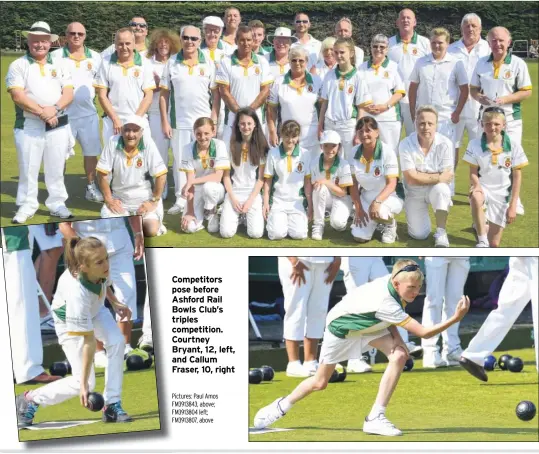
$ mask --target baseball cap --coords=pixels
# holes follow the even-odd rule
[[[31,26],[30,30],[22,31],[21,34],[22,36],[26,37],[30,34],[35,35],[49,35],[52,42],[56,41],[59,37],[55,34],[52,34],[50,28],[49,24],[43,21],[38,21]]]
[[[139,126],[143,131],[146,123],[145,120],[141,117],[137,115],[132,115],[124,122],[124,126],[128,124],[133,124]]]
[[[339,144],[341,143],[341,139],[339,134],[335,131],[331,130],[327,130],[323,132],[320,142],[321,146],[323,144],[329,143],[334,144]]]
[[[216,26],[222,28],[224,27],[224,23],[221,18],[220,18],[216,16],[208,16],[203,19],[202,24],[205,25],[211,25]]]

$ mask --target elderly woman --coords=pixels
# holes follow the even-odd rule
[[[290,29],[285,27],[278,27],[273,35],[272,34],[268,35],[268,39],[273,45],[273,49],[269,54],[265,55],[269,62],[271,72],[275,79],[289,71],[290,67],[289,60],[289,53],[292,43],[297,42],[297,38],[293,36]]]
[[[437,132],[438,113],[433,106],[427,105],[420,107],[416,112],[415,125],[417,130],[399,143],[399,159],[404,178],[405,200],[405,209],[408,227],[408,233],[411,238],[422,240],[427,239],[431,231],[431,223],[429,215],[429,206],[432,206],[435,215],[437,231],[434,235],[435,247],[448,247],[449,243],[446,231],[448,211],[451,204],[451,191],[449,185],[454,178],[453,167],[453,142],[442,134]]]
[[[300,144],[308,153],[309,157],[320,155],[320,148],[317,135],[318,116],[316,105],[321,87],[322,81],[319,76],[311,74],[307,71],[308,51],[302,47],[295,47],[289,51],[290,70],[285,74],[277,78],[272,86],[268,100],[268,121],[269,141],[271,146],[276,146],[280,143],[277,131],[278,110],[280,110],[281,119],[283,123],[289,120],[295,120],[300,124],[301,130]]]
[[[365,107],[366,114],[377,120],[381,140],[392,148],[392,150],[397,150],[401,132],[401,119],[399,102],[405,95],[405,87],[398,71],[398,65],[387,57],[389,39],[385,35],[376,34],[371,41],[371,58],[359,67],[360,76],[366,82],[368,92],[372,95],[373,103]]]
[[[329,71],[335,67],[336,61],[333,49],[336,39],[335,37],[327,37],[322,43],[318,61],[314,63],[314,65],[310,67],[310,71],[312,74],[316,74],[323,80],[325,76]]]
[[[170,145],[170,141],[163,132],[161,126],[160,109],[159,104],[160,92],[159,85],[166,64],[170,56],[177,53],[181,48],[181,43],[180,38],[176,32],[166,29],[157,29],[150,35],[150,44],[146,56],[150,61],[153,67],[153,71],[156,87],[154,91],[152,103],[148,112],[151,134],[161,157],[161,158],[168,168],[168,153]],[[166,199],[168,194],[168,185],[164,184],[163,199]]]

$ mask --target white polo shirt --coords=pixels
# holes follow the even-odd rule
[[[312,35],[308,34],[309,39],[307,43],[301,43],[298,38],[297,42],[291,44],[291,48],[297,47],[299,46],[303,47],[308,51],[309,55],[309,62],[313,63],[317,61],[319,57],[320,52],[322,43],[318,40],[313,37]],[[297,38],[296,34],[292,35]]]
[[[265,164],[265,158],[260,160],[260,166],[254,166],[249,158],[249,152],[248,148],[246,148],[242,150],[240,164],[236,165],[233,160],[230,152],[229,155],[229,161],[232,168],[231,177],[233,189],[237,192],[248,193],[250,194],[253,190],[258,179],[259,172],[263,172]]]
[[[322,80],[316,75],[305,72],[305,84],[301,86],[296,86],[292,79],[291,71],[288,71],[285,75],[278,77],[273,84],[268,99],[268,104],[274,106],[279,106],[282,123],[291,119],[296,121],[300,124],[301,130],[301,135],[300,139],[302,146],[311,146],[317,143],[318,112],[316,104],[319,96],[322,84]]]
[[[269,150],[267,161],[264,173],[264,178],[273,178],[271,192],[271,196],[283,201],[296,201],[304,197],[304,178],[310,176],[309,169],[310,163],[306,160],[308,152],[297,144],[291,155],[287,155],[282,144]]]
[[[410,76],[409,81],[419,84],[417,92],[416,109],[424,105],[431,105],[435,107],[438,113],[438,118],[439,122],[449,120],[457,105],[460,92],[460,86],[465,85],[469,83],[465,68],[463,63],[453,55],[447,52],[445,56],[440,60],[436,61],[432,53],[418,59]]]
[[[329,311],[326,320],[327,330],[337,337],[342,339],[355,337],[380,331],[393,325],[404,326],[412,319],[404,310],[407,303],[401,299],[392,284],[390,276],[383,276],[349,291],[337,305]]]
[[[156,59],[154,54],[149,60],[152,66],[153,72],[155,74],[160,78],[160,82],[163,77],[163,73],[168,60],[165,62],[161,62]],[[160,91],[154,91],[153,96],[152,103],[148,111],[148,112],[157,115],[161,114],[160,113],[159,101],[160,95]]]
[[[348,162],[336,155],[332,165],[327,171],[324,167],[324,154],[320,153],[319,158],[311,160],[310,167],[311,181],[314,183],[320,180],[327,180],[343,188],[349,187],[353,185],[351,170]]]
[[[324,79],[320,97],[328,102],[326,113],[326,118],[334,122],[345,121],[358,118],[358,106],[362,107],[373,103],[370,93],[368,93],[366,84],[362,79],[357,69],[355,67],[345,75],[342,75],[337,64],[334,70],[330,70]]]
[[[105,245],[109,255],[115,253],[127,246],[133,245],[127,228],[128,222],[128,217],[121,217],[119,218],[106,218],[94,220],[82,221],[78,221],[71,224],[73,229],[77,234],[81,238],[92,236],[97,238]]]
[[[108,97],[116,114],[123,119],[135,114],[141,103],[144,97],[144,93],[148,91],[153,91],[156,87],[151,63],[139,53],[135,51],[132,62],[124,66],[119,63],[116,51],[108,57],[104,58],[101,65],[94,82],[94,87],[108,89]]]
[[[104,148],[96,168],[97,171],[107,175],[112,174],[111,188],[113,195],[130,204],[138,204],[150,199],[152,195],[151,181],[146,177],[148,173],[151,177],[156,178],[168,172],[153,141],[145,145],[143,137],[141,138],[137,149],[129,155],[125,150],[123,138],[120,134],[112,137]]]
[[[409,87],[409,77],[413,69],[416,62],[419,58],[431,53],[430,40],[424,36],[418,35],[415,31],[409,42],[405,42],[401,39],[399,34],[392,36],[389,40],[388,58],[397,63],[400,74],[405,85],[405,89],[408,94]],[[404,103],[409,103],[408,98],[405,97],[400,101]]]
[[[374,153],[371,159],[367,160],[363,155],[363,145],[354,146],[351,153],[350,164],[351,171],[355,178],[361,188],[368,193],[373,193],[378,194],[383,190],[386,185],[386,179],[393,177],[397,178],[399,174],[397,156],[390,146],[377,139]]]
[[[360,48],[357,46],[355,46],[355,67],[358,69],[363,64],[364,60],[364,51]]]
[[[164,69],[161,81],[160,88],[170,91],[170,120],[172,128],[191,130],[196,120],[202,117],[210,117],[212,96],[211,91],[216,88],[215,79],[215,66],[213,62],[207,59],[203,52],[198,50],[198,59],[192,66],[186,65],[182,50],[176,55],[171,56]]]
[[[323,58],[322,58],[318,60],[314,66],[316,69],[316,73],[322,80],[323,81],[328,72],[333,71],[336,65],[336,64],[331,68],[327,66]]]
[[[527,65],[524,60],[514,55],[508,53],[498,68],[495,67],[492,54],[479,59],[475,68],[470,82],[470,86],[479,88],[483,94],[493,100],[496,98],[512,94],[518,91],[531,90],[532,84]],[[506,117],[506,121],[518,120],[522,119],[520,103],[499,105],[503,108]]]
[[[8,92],[14,89],[23,89],[28,97],[35,102],[41,105],[48,106],[52,106],[58,102],[62,95],[63,89],[69,87],[73,87],[71,75],[65,67],[57,61],[54,61],[50,53],[48,54],[45,64],[41,65],[37,63],[29,53],[13,61],[9,66],[5,81]],[[25,127],[39,128],[43,128],[43,121],[37,116],[24,110],[23,117],[31,122],[25,121]]]
[[[69,120],[87,117],[96,114],[97,110],[94,102],[95,94],[95,89],[93,86],[93,82],[101,63],[101,57],[98,53],[84,46],[84,56],[80,59],[73,56],[69,51],[68,46],[52,51],[51,55],[54,61],[64,65],[70,73],[74,87],[74,95],[72,103],[66,109]]]
[[[502,132],[503,137],[501,150],[492,151],[487,145],[485,132],[481,138],[470,141],[463,159],[466,162],[471,166],[478,168],[480,185],[487,189],[489,197],[492,196],[500,202],[509,203],[511,197],[512,179],[512,171],[515,169],[520,169],[528,165],[528,160],[520,144],[514,141],[504,132]]]
[[[263,86],[273,83],[273,77],[271,73],[267,59],[251,52],[251,58],[247,66],[241,65],[236,50],[232,55],[223,59],[216,77],[216,83],[229,86],[230,92],[240,107],[244,107],[250,105],[256,98],[260,92]],[[228,126],[232,126],[235,118],[235,114],[227,111],[228,115],[225,121]],[[256,111],[261,122],[265,124],[265,117],[262,107]]]
[[[285,65],[280,65],[276,60],[275,51],[273,50],[264,56],[268,59],[270,70],[275,80],[280,76],[286,74],[290,69],[290,65],[288,61]]]
[[[113,285],[110,279],[103,279],[98,283],[90,282],[85,274],[81,273],[78,277],[74,277],[67,268],[59,278],[51,307],[57,318],[56,322],[66,326],[62,327],[68,334],[77,335],[83,335],[91,333],[94,331],[93,320],[104,305],[107,287]]]
[[[469,53],[461,38],[460,39],[449,46],[447,51],[463,62],[467,73],[468,79],[470,81],[479,58],[490,55],[490,48],[487,41],[482,39],[479,40]],[[470,95],[466,104],[461,113],[461,118],[468,119],[478,119],[480,104],[476,101]]]
[[[436,132],[434,141],[428,153],[424,156],[418,141],[417,132],[414,132],[400,142],[398,155],[402,172],[413,169],[426,173],[440,173],[447,169],[453,169],[454,165],[454,160],[453,155],[454,153],[452,141],[440,133]],[[433,185],[416,185],[408,186],[405,177],[403,183],[407,192],[416,196],[425,196]]]
[[[182,159],[180,171],[188,173],[194,173],[196,178],[202,177],[213,173],[217,170],[230,170],[230,163],[226,147],[224,142],[218,139],[212,139],[210,143],[209,150],[205,158],[200,158],[196,140],[184,146],[182,153]]]
[[[201,44],[200,49],[204,54],[206,58],[212,61],[218,70],[221,61],[226,57],[232,55],[234,48],[229,44],[221,39],[220,38],[215,49],[209,49],[205,41]]]
[[[374,65],[370,59],[362,64],[359,69],[360,77],[365,81],[368,91],[372,98],[373,104],[387,104],[388,100],[396,93],[406,94],[404,84],[399,73],[397,64],[386,57],[384,61],[378,66]],[[398,103],[387,111],[380,114],[375,117],[377,121],[401,121],[400,106]]]

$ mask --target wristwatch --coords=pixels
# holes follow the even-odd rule
[[[391,104],[387,104],[387,108],[389,111],[392,107],[392,105]]]
[[[149,200],[152,202],[159,202],[161,199],[161,197],[151,196],[153,197]]]
[[[56,104],[54,104],[54,106],[57,112],[60,112],[62,109]]]

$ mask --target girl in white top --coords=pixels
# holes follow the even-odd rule
[[[178,53],[181,48],[181,43],[180,38],[175,31],[164,29],[157,29],[151,34],[149,49],[146,56],[152,64],[154,77],[156,88],[153,95],[152,103],[148,111],[148,117],[152,139],[154,140],[160,155],[166,167],[168,168],[170,140],[163,132],[161,125],[160,108],[159,104],[160,94],[160,81],[162,77],[165,66],[170,56]],[[162,198],[166,199],[168,195],[168,184],[165,184]]]
[[[359,67],[359,73],[367,85],[367,88],[373,99],[373,103],[365,107],[366,114],[373,117],[378,121],[381,140],[395,150],[397,149],[401,133],[401,119],[399,102],[405,95],[405,87],[398,71],[398,65],[387,57],[389,41],[385,35],[376,34],[371,41],[371,49],[372,57]]]
[[[262,209],[262,199],[261,192],[264,182],[264,168],[269,147],[255,110],[249,107],[244,107],[238,111],[233,125],[229,151],[229,158],[233,173],[229,170],[224,171],[223,183],[226,190],[226,194],[220,221],[220,233],[223,238],[230,238],[235,235],[241,216],[246,222],[248,235],[252,238],[261,238],[264,232],[264,219]]]
[[[195,121],[193,129],[194,130],[195,140],[185,146],[182,151],[182,161],[180,170],[187,173],[187,182],[182,189],[181,196],[187,200],[187,211],[182,218],[181,224],[182,230],[188,233],[193,233],[204,228],[202,223],[205,218],[208,222],[208,231],[213,234],[219,230],[219,219],[217,213],[217,205],[224,200],[225,189],[221,182],[224,171],[230,169],[230,164],[226,147],[223,141],[213,138],[215,134],[215,125],[212,119],[208,117],[201,117]]]
[[[394,150],[380,140],[380,135],[377,121],[371,117],[364,117],[359,120],[356,127],[357,135],[362,144],[353,148],[350,163],[354,183],[351,192],[352,198],[355,208],[355,218],[352,227],[352,235],[357,242],[366,242],[371,240],[378,224],[385,224],[382,236],[382,242],[388,244],[393,243],[397,236],[395,215],[399,214],[403,207],[403,202],[395,193],[398,174],[398,162]]]
[[[309,70],[312,74],[316,74],[323,80],[328,72],[335,68],[336,62],[335,55],[333,49],[336,39],[335,37],[327,37],[322,43],[318,61],[313,65],[311,65]]]
[[[349,164],[338,156],[341,146],[339,133],[333,131],[325,131],[321,140],[322,152],[316,158],[311,160],[311,179],[313,186],[313,214],[312,239],[321,240],[323,236],[325,211],[330,210],[330,225],[336,230],[341,231],[345,230],[352,208],[352,203],[347,193],[347,188],[353,185]]]
[[[299,123],[294,120],[288,120],[282,126],[281,131],[282,143],[278,146],[270,149],[264,173],[264,201],[263,210],[267,223],[268,238],[272,240],[285,238],[288,234],[292,239],[305,239],[308,235],[308,221],[312,216],[311,186],[309,168],[309,163],[306,157],[306,150],[299,145],[301,130]],[[305,210],[305,198],[307,201],[308,215]]]
[[[65,247],[65,262],[67,269],[59,279],[52,306],[56,332],[60,344],[72,368],[72,375],[16,397],[17,414],[19,425],[28,426],[32,424],[35,413],[39,407],[59,404],[71,398],[79,396],[82,407],[88,407],[88,394],[95,388],[95,376],[93,362],[97,339],[103,341],[107,354],[108,362],[105,377],[105,386],[104,395],[105,405],[102,418],[104,422],[124,422],[131,421],[131,417],[122,409],[121,400],[124,360],[124,339],[110,312],[104,305],[105,296],[111,304],[115,312],[122,318],[130,318],[131,310],[116,298],[110,286],[108,254],[104,245],[98,238],[90,237],[82,239],[75,237],[67,241]]]
[[[478,238],[478,247],[499,247],[505,226],[514,222],[517,214],[524,214],[524,209],[519,198],[522,179],[521,169],[529,163],[520,144],[505,132],[506,122],[503,107],[489,107],[483,112],[482,123],[484,132],[481,138],[470,141],[463,159],[470,165],[470,201],[474,223]],[[489,224],[487,230],[486,220]],[[483,210],[486,204],[486,212]]]
[[[334,70],[327,73],[322,86],[318,132],[319,139],[324,130],[333,130],[339,133],[343,147],[344,160],[349,160],[352,147],[358,143],[354,128],[357,120],[364,115],[363,108],[372,103],[372,99],[368,93],[366,85],[362,80],[355,66],[355,49],[353,41],[348,38],[335,41],[334,49],[337,65]]]

